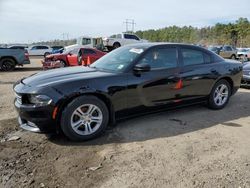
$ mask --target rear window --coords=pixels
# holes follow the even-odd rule
[[[48,49],[48,47],[46,46],[37,46],[37,49]]]
[[[183,64],[184,66],[195,65],[209,63],[211,62],[211,56],[208,54],[199,50],[198,50],[183,48],[181,51],[181,52],[183,59]]]
[[[91,44],[91,39],[89,38],[83,38],[82,41],[82,45],[86,45]]]

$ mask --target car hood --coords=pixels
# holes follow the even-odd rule
[[[72,67],[62,68],[45,71],[38,73],[26,78],[22,79],[21,82],[25,85],[32,87],[41,87],[55,85],[59,83],[63,83],[70,82],[78,80],[86,79],[90,79],[99,77],[108,76],[109,76],[115,73],[110,73],[87,67],[84,67],[78,66],[76,67]]]
[[[54,54],[51,54],[46,56],[47,59],[56,58],[63,57],[61,56],[65,56],[68,54],[64,53],[58,53]]]

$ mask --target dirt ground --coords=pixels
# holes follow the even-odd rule
[[[40,59],[32,59],[32,64],[10,73],[0,72],[0,183],[0,187],[101,187],[108,188],[113,187],[117,188],[128,187],[232,187],[250,187],[250,99],[250,90],[242,89],[232,98],[229,104],[225,109],[218,111],[209,110],[204,106],[195,106],[163,112],[127,120],[110,129],[100,138],[88,142],[76,143],[68,141],[65,137],[56,135],[44,135],[27,132],[19,129],[16,119],[17,115],[13,106],[14,94],[12,90],[13,83],[19,79],[30,75],[41,70]]]

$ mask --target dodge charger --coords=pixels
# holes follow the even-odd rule
[[[217,110],[225,107],[229,101],[230,97],[235,94],[241,84],[242,72],[242,67],[241,63],[231,60],[226,60],[214,53],[203,48],[191,45],[168,43],[146,43],[144,44],[135,44],[122,47],[117,49],[106,55],[88,67],[71,67],[41,72],[26,78],[20,80],[14,86],[14,90],[16,95],[15,106],[19,114],[18,120],[21,128],[31,131],[47,133],[53,131],[61,131],[70,139],[76,141],[83,141],[98,137],[104,132],[107,126],[114,124],[119,120],[133,116],[162,110],[179,106],[183,106],[200,103],[206,103],[209,108]]]

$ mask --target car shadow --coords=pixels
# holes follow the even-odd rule
[[[126,120],[107,130],[104,135],[96,139],[85,142],[73,142],[68,140],[65,136],[59,135],[50,135],[49,140],[54,143],[59,145],[70,146],[79,146],[102,145],[113,143],[124,143],[139,142],[153,139],[177,136],[178,135],[185,134],[207,128],[217,125],[222,126],[229,126],[235,128],[240,128],[242,125],[236,123],[231,121],[250,116],[250,108],[247,104],[250,99],[249,93],[240,91],[236,95],[232,97],[230,102],[227,107],[222,110],[212,110],[203,105],[198,105],[166,111],[149,115],[142,116]]]
[[[40,67],[17,67],[11,72],[20,72],[35,71],[39,71],[43,70],[42,66]]]
[[[11,73],[14,72],[22,72],[37,71],[42,71],[43,70],[42,66],[40,67],[16,67],[14,70],[10,71],[2,71],[0,68],[0,73],[3,73],[7,74],[11,72]]]

